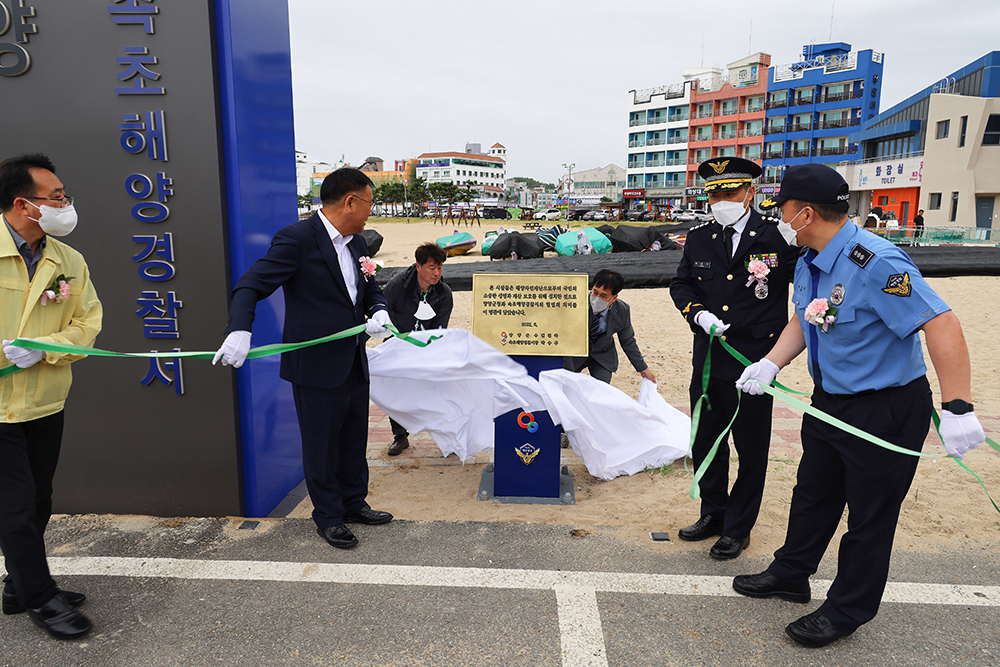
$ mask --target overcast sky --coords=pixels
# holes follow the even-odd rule
[[[772,66],[799,61],[803,44],[847,41],[856,50],[872,49],[885,53],[881,112],[1000,46],[1000,3],[996,0],[801,0],[685,2],[680,0],[617,2],[589,0],[559,1],[383,0],[377,3],[289,0],[296,146],[315,160],[344,160],[357,166],[369,154],[383,158],[391,170],[392,161],[431,151],[463,151],[466,142],[480,142],[485,150],[498,141],[508,149],[508,174],[555,182],[563,172],[562,163],[576,163],[575,171],[626,162],[628,91],[681,82],[683,66],[724,65],[758,50],[772,54]]]

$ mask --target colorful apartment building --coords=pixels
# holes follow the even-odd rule
[[[688,154],[685,183],[685,206],[705,209],[707,200],[703,188],[703,181],[698,174],[698,165],[710,158],[730,156],[744,158],[760,164],[762,159],[766,96],[771,55],[763,53],[756,53],[728,64],[726,76],[707,77],[703,75],[691,82],[688,140]]]

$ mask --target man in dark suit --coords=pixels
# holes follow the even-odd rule
[[[590,296],[590,337],[588,357],[566,357],[563,367],[576,373],[588,368],[591,377],[610,384],[612,374],[618,369],[618,357],[613,338],[616,333],[623,350],[636,371],[643,377],[655,382],[655,377],[646,364],[636,342],[628,304],[617,297],[624,286],[624,279],[618,272],[602,268],[596,275]]]
[[[749,359],[759,359],[758,351],[769,351],[788,321],[788,287],[799,250],[783,241],[774,219],[764,219],[751,207],[755,191],[751,182],[761,174],[761,168],[753,162],[735,157],[721,157],[708,160],[699,167],[715,220],[689,230],[681,262],[670,286],[671,296],[694,333],[693,374],[689,392],[692,410],[704,390],[707,394],[692,448],[695,466],[700,468],[716,439],[724,433],[737,408],[738,393],[733,386],[743,370],[742,364],[717,345],[713,350],[708,387],[702,388],[702,374],[713,331]],[[772,397],[765,395],[743,398],[731,433],[740,460],[737,480],[729,491],[729,446],[727,433],[701,481],[701,519],[678,532],[682,540],[697,541],[721,534],[709,554],[719,560],[736,558],[748,546],[750,533],[759,512],[764,486],[771,429]]]
[[[257,302],[282,287],[285,299],[284,343],[294,343],[317,339],[367,322],[367,334],[384,337],[389,318],[385,299],[373,276],[364,274],[361,259],[369,253],[362,233],[372,205],[372,181],[359,170],[344,167],[328,175],[320,188],[321,209],[310,218],[284,228],[275,235],[268,253],[248,270],[233,289],[227,338],[213,360],[239,368],[246,359]],[[333,547],[347,549],[359,543],[345,523],[383,524],[393,520],[390,513],[372,510],[366,502],[369,474],[366,456],[369,392],[369,379],[364,335],[358,335],[282,354],[279,377],[291,383],[302,439],[305,482],[314,507],[313,516],[320,534]]]

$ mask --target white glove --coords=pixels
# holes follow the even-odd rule
[[[11,345],[11,341],[7,340],[3,340],[3,351],[7,359],[13,364],[23,369],[28,368],[42,360],[45,354],[43,350],[35,350]],[[22,340],[33,340],[28,338]]]
[[[979,443],[985,442],[985,432],[974,412],[968,412],[961,415],[957,415],[948,410],[942,410],[939,431],[948,454],[961,461],[968,450],[977,448]]]
[[[221,359],[223,366],[232,366],[239,369],[244,363],[250,348],[251,338],[251,331],[232,331],[226,338],[224,342],[215,355],[212,362],[213,366]]]
[[[779,367],[768,359],[764,358],[759,361],[746,367],[736,383],[736,388],[751,395],[762,395],[764,392],[761,385],[770,385],[779,371]]]
[[[381,339],[388,337],[391,334],[385,326],[391,323],[387,310],[377,310],[368,320],[366,326],[366,332],[370,337]]]
[[[731,326],[722,322],[719,318],[709,311],[703,310],[698,313],[695,317],[695,323],[702,327],[707,334],[711,335],[711,329],[714,324],[716,327],[715,336],[720,336]]]

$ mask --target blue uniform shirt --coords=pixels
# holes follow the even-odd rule
[[[817,386],[831,394],[851,394],[905,385],[927,373],[917,329],[950,308],[929,286],[907,255],[891,243],[848,221],[821,252],[810,249],[797,261],[792,300],[808,347],[810,372]],[[836,320],[825,332],[805,319],[805,309],[815,298],[826,298]]]

